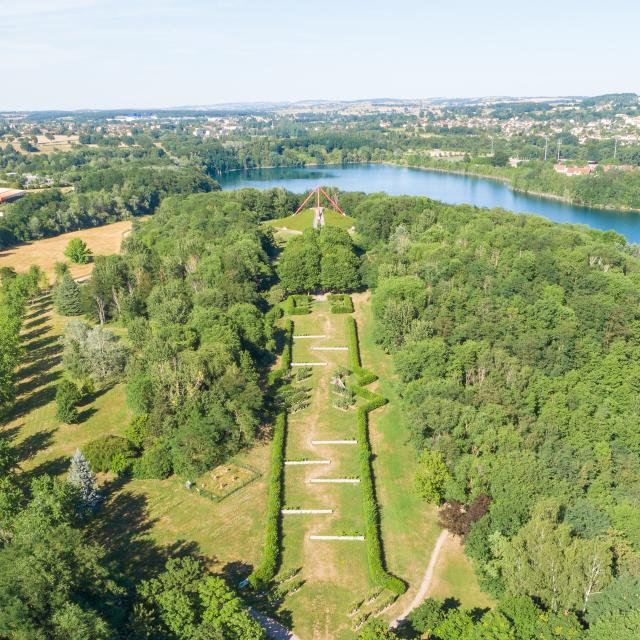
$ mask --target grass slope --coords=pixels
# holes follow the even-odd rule
[[[270,220],[264,223],[276,228],[302,232],[306,229],[313,227],[314,213],[313,209],[305,209],[298,214],[278,219]],[[330,209],[325,209],[324,214],[326,225],[335,226],[348,230],[355,226],[356,222],[354,218],[348,216],[344,216]]]

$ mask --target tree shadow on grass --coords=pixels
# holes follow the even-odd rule
[[[85,394],[78,403],[77,407],[83,407],[92,404],[99,398],[105,394],[109,391],[116,385],[111,384],[90,393]]]
[[[29,436],[14,446],[14,450],[18,458],[19,463],[23,462],[32,458],[42,450],[50,446],[53,441],[53,437],[56,430],[50,431],[39,431]]]
[[[20,399],[16,402],[10,411],[7,416],[8,422],[22,417],[30,412],[54,401],[56,392],[55,385],[51,385],[41,388],[27,396]]]
[[[30,363],[24,365],[18,372],[18,376],[23,379],[32,377],[39,373],[49,371],[59,364],[60,360],[57,355],[53,355],[53,356],[41,358],[34,360]]]
[[[32,376],[18,384],[16,388],[17,395],[18,397],[25,396],[30,396],[35,390],[52,384],[58,381],[61,375],[59,371],[49,371],[40,375],[36,375]]]
[[[27,351],[25,357],[25,361],[29,362],[50,355],[45,349],[55,345],[55,353],[58,353],[63,349],[59,342],[59,337],[55,335],[50,335],[33,341],[27,345]]]
[[[126,490],[127,478],[117,478],[101,487],[106,499],[91,526],[92,537],[107,549],[111,559],[122,567],[129,574],[140,580],[151,578],[162,570],[167,559],[179,555],[200,555],[197,543],[180,540],[168,546],[160,546],[151,538],[151,529],[159,520],[148,516],[147,508],[148,500],[146,496]]]
[[[222,569],[222,574],[226,581],[233,585],[235,587],[237,587],[238,583],[248,577],[252,571],[253,567],[248,563],[241,561],[234,561],[225,564]]]
[[[40,326],[47,321],[47,317],[39,311],[37,314],[33,314],[30,316],[25,316],[28,318],[32,318],[23,324],[23,328],[26,330],[31,330],[35,328]]]
[[[23,343],[32,341],[48,333],[51,328],[49,324],[45,324],[34,329],[26,333],[23,333],[21,337]]]
[[[22,472],[19,476],[19,478],[25,486],[29,486],[34,479],[46,475],[53,477],[57,477],[61,476],[67,472],[70,464],[70,457],[66,456],[59,456],[57,457],[43,462],[32,469]]]
[[[97,409],[91,406],[78,413],[78,422],[83,423],[95,414],[97,413]]]

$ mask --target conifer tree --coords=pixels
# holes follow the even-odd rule
[[[77,405],[81,398],[81,394],[77,386],[72,382],[68,380],[63,380],[57,385],[56,396],[56,415],[57,419],[65,423],[70,424],[78,422],[78,417]]]
[[[70,468],[68,474],[68,482],[79,488],[81,499],[81,508],[84,510],[94,510],[102,500],[102,496],[98,489],[96,477],[91,468],[90,464],[80,449],[76,449],[75,453],[71,460]]]
[[[67,316],[73,316],[78,315],[82,312],[80,294],[80,288],[69,272],[65,272],[55,288],[54,295],[55,306],[58,313]]]

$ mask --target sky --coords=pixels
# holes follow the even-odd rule
[[[289,101],[312,99],[417,98],[440,97],[592,95],[624,91],[640,93],[640,39],[637,34],[640,6],[637,0],[420,0],[187,0],[0,0],[0,110],[153,108],[238,102]]]

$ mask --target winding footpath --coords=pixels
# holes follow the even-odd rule
[[[440,533],[433,550],[428,565],[417,593],[413,600],[403,612],[391,623],[391,627],[395,628],[409,616],[411,612],[421,604],[426,598],[432,583],[436,565],[440,555],[443,546],[449,535],[448,530],[444,530]]]

